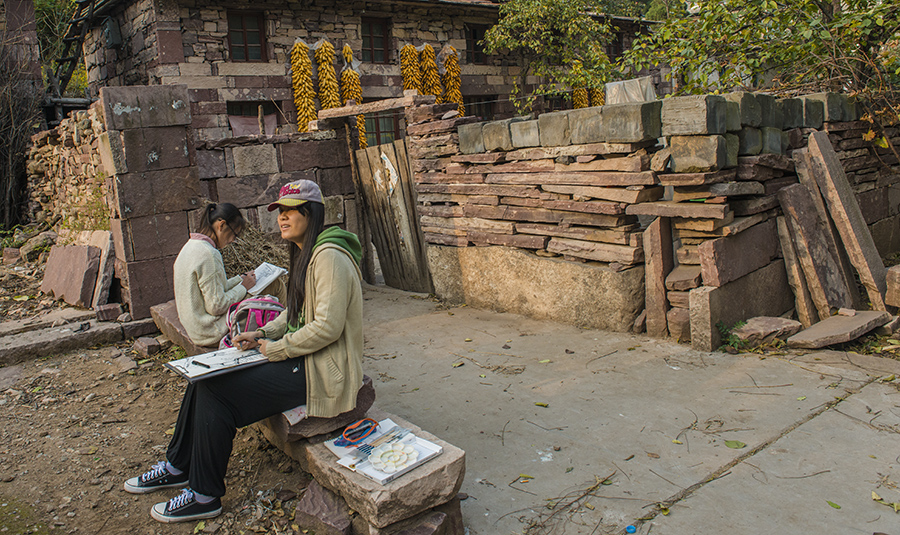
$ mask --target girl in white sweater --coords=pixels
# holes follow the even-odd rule
[[[218,346],[226,332],[226,313],[231,305],[242,300],[257,281],[252,271],[243,275],[227,278],[220,250],[234,241],[245,228],[246,223],[239,210],[231,203],[208,204],[201,215],[197,233],[191,233],[188,241],[183,247],[174,264],[174,292],[178,317],[193,342],[201,346]]]

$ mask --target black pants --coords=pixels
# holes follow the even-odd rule
[[[200,494],[217,497],[224,496],[227,465],[231,454],[236,429],[306,403],[306,380],[303,357],[277,362],[273,362],[213,377],[189,384],[183,398],[172,439],[165,458],[176,468],[189,474],[189,486]]]

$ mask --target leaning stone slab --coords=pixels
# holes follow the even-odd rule
[[[92,246],[63,246],[55,245],[51,249],[41,285],[41,291],[75,306],[90,307],[100,263],[100,249]]]
[[[197,355],[218,349],[215,347],[200,346],[192,342],[185,329],[179,320],[174,299],[170,301],[150,307],[150,313],[153,320],[160,331],[173,343],[183,348],[188,356]]]
[[[699,135],[722,134],[726,132],[727,101],[723,97],[714,95],[691,95],[693,96],[671,97],[663,99],[661,110],[662,136],[679,135]]]
[[[666,277],[672,270],[674,264],[673,243],[671,229],[671,222],[668,218],[658,217],[643,233],[643,247],[645,258],[645,305],[647,334],[656,337],[664,337],[668,335],[666,314],[668,307],[666,292]]]
[[[510,124],[510,128],[512,144],[516,148],[536,147],[540,145],[540,135],[539,131],[538,120],[529,120],[527,121],[518,121]]]
[[[88,347],[119,342],[123,340],[123,329],[119,324],[91,321],[69,324],[59,327],[52,327],[17,334],[0,338],[0,364],[6,365],[21,362],[32,358],[65,352]]]
[[[753,93],[739,91],[723,95],[727,101],[739,103],[740,109],[740,121],[742,125],[752,127],[760,127],[762,120],[762,111],[759,103]]]
[[[571,144],[576,145],[604,142],[603,134],[601,127],[603,120],[602,111],[606,108],[600,107],[590,107],[570,110],[568,116]]]
[[[439,445],[444,449],[441,454],[397,479],[383,486],[336,463],[334,454],[322,443],[314,444],[304,441],[284,443],[265,426],[259,427],[269,441],[299,463],[304,470],[310,473],[319,484],[342,497],[352,510],[356,511],[370,524],[378,528],[383,528],[450,501],[455,497],[462,483],[465,471],[465,452],[397,416],[372,408],[367,415],[379,421],[390,418],[399,426],[410,429],[416,435]]]
[[[374,386],[370,377],[364,376],[362,385],[357,394],[356,407],[333,418],[307,417],[292,425],[283,414],[278,414],[268,418],[260,423],[270,429],[285,442],[289,442],[331,433],[365,417],[366,413],[372,406],[376,398]]]
[[[831,316],[815,324],[811,327],[792,336],[787,341],[789,347],[795,348],[816,349],[853,340],[889,322],[893,317],[887,312],[881,311],[857,311],[853,316],[837,315]]]
[[[803,327],[801,323],[797,321],[789,319],[777,317],[760,316],[751,318],[741,327],[732,331],[732,334],[749,345],[754,346],[771,342],[776,339],[784,340],[800,331]]]
[[[557,112],[545,113],[538,116],[541,146],[546,147],[553,147],[571,145],[570,127],[569,120],[569,111],[561,111]]]
[[[312,480],[295,508],[295,521],[305,530],[310,529],[317,535],[349,535],[351,530],[351,512],[345,501],[334,493],[320,485],[317,481]]]
[[[509,151],[514,148],[512,142],[510,128],[511,119],[487,122],[482,126],[482,132],[485,149],[487,151],[493,151],[497,150],[504,151]]]
[[[607,142],[614,143],[635,143],[655,139],[661,137],[661,114],[662,102],[658,101],[608,105],[602,107],[601,137]]]
[[[727,145],[724,137],[720,135],[710,135],[706,136],[673,136],[670,141],[671,153],[671,166],[674,173],[698,173],[714,171],[724,168],[727,158]]]
[[[475,154],[484,152],[484,145],[482,135],[482,128],[484,123],[473,123],[458,126],[459,143],[460,151],[464,154]]]
[[[720,322],[729,327],[739,322],[755,316],[779,316],[794,307],[794,297],[788,284],[783,260],[777,260],[764,267],[718,288],[705,286],[691,290],[690,301],[691,331],[692,348],[702,351],[714,351],[721,345],[721,335],[717,326]]]

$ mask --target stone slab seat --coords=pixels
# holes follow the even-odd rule
[[[332,418],[307,417],[292,426],[284,414],[278,414],[261,421],[259,425],[266,428],[282,442],[286,443],[328,434],[341,429],[354,422],[365,417],[367,412],[372,406],[375,400],[375,391],[372,380],[369,376],[364,375],[362,387],[358,391],[355,408]]]
[[[196,355],[214,351],[219,348],[208,346],[200,346],[191,341],[185,329],[179,320],[174,299],[170,301],[150,307],[150,312],[153,319],[160,331],[171,341],[184,349],[188,356]]]
[[[268,426],[258,425],[269,441],[299,463],[322,486],[341,496],[352,510],[356,511],[374,528],[384,528],[455,499],[462,484],[465,472],[465,452],[401,418],[372,407],[367,416],[380,421],[390,417],[397,425],[410,429],[416,435],[439,445],[444,449],[441,454],[393,481],[382,485],[337,464],[335,455],[322,443],[314,443],[309,440],[286,442],[278,437]]]

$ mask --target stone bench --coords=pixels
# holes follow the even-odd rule
[[[462,519],[457,495],[463,481],[465,469],[465,452],[397,416],[392,415],[373,407],[366,416],[379,421],[390,418],[398,425],[409,429],[416,435],[439,445],[444,449],[441,454],[391,482],[382,485],[337,464],[337,458],[321,440],[304,440],[286,441],[267,425],[258,426],[269,441],[299,463],[304,470],[312,475],[315,481],[306,492],[313,491],[309,498],[298,506],[312,528],[318,533],[368,535],[461,535],[463,531]],[[357,516],[350,515],[349,511],[354,511]]]
[[[175,344],[183,348],[188,356],[201,354],[217,350],[219,347],[203,346],[195,344],[190,338],[178,317],[175,301],[171,301],[150,307],[151,316],[159,329],[167,338]]]

